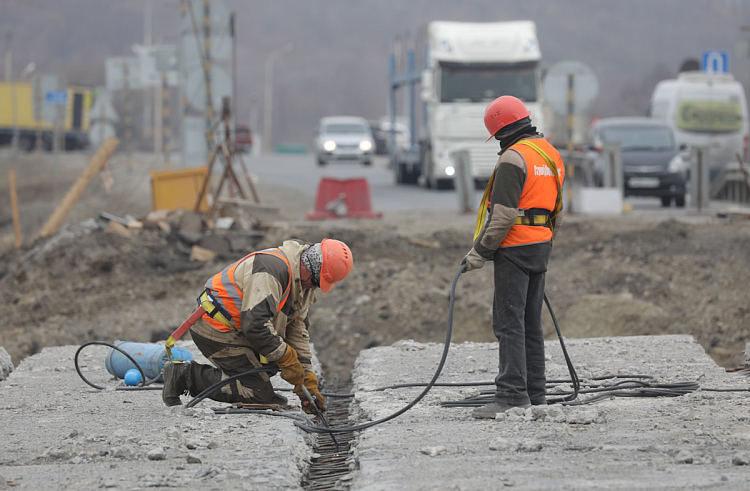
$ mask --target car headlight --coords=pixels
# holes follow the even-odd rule
[[[455,173],[455,169],[453,166],[449,166],[445,168],[445,174],[449,176],[453,176]]]
[[[323,144],[324,151],[325,150],[328,152],[332,152],[336,147],[336,143],[330,139]]]
[[[368,140],[364,140],[360,142],[359,147],[362,151],[366,152],[370,150],[372,147],[372,143]]]
[[[685,171],[685,163],[681,155],[677,153],[670,161],[667,168],[668,172],[673,173],[679,173]]]

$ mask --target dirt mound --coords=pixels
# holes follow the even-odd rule
[[[747,279],[750,250],[750,227],[746,222],[692,225],[671,221],[654,224],[632,224],[612,229],[570,218],[555,244],[547,278],[547,292],[566,337],[584,337],[644,334],[692,334],[722,366],[735,366],[742,362],[742,349],[750,337]],[[16,362],[46,345],[78,344],[95,339],[110,341],[121,339],[144,342],[162,340],[187,317],[205,280],[246,251],[236,251],[207,262],[190,261],[190,246],[178,233],[144,229],[126,237],[105,231],[93,221],[72,224],[59,234],[36,243],[32,248],[6,254],[1,260],[6,266],[0,279],[0,292],[4,299],[0,312],[5,321],[0,329],[0,341]],[[321,294],[311,313],[311,335],[327,375],[347,378],[359,350],[410,338],[423,342],[444,340],[451,284],[470,240],[464,230],[438,230],[427,234],[364,226],[342,226],[333,221],[272,230],[246,244],[247,251],[276,245],[290,236],[311,242],[334,236],[350,245],[356,262],[351,275],[329,294]],[[492,268],[491,264],[458,278],[454,316],[454,341],[491,341]],[[551,319],[545,313],[545,331],[549,337],[555,336]],[[244,232],[224,231],[226,238],[236,238]]]

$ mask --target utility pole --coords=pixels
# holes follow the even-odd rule
[[[234,12],[230,14],[230,34],[232,41],[232,100],[233,107],[232,110],[232,115],[234,119],[234,124],[232,128],[233,134],[236,137],[238,111],[238,106],[236,84],[237,71],[236,62],[236,50],[237,42],[236,44],[235,16]]]
[[[210,0],[204,0],[204,71],[206,94],[206,107],[205,111],[207,147],[210,151],[213,140],[212,122],[213,118],[212,96],[211,77],[211,25]]]
[[[162,130],[162,147],[164,162],[164,170],[169,172],[170,162],[170,121],[169,102],[170,98],[168,80],[168,72],[164,71],[162,75],[161,99],[162,103],[162,120],[161,124]]]
[[[276,59],[292,50],[292,44],[287,44],[282,48],[271,53],[266,57],[265,64],[265,87],[263,115],[264,119],[264,124],[263,137],[264,143],[263,148],[264,152],[271,153],[272,140],[271,135],[272,131],[273,91],[273,67]]]
[[[41,125],[42,115],[42,100],[41,79],[41,75],[38,71],[35,75],[34,95],[35,131],[36,131],[35,138],[35,153],[41,153],[43,149],[43,145]]]
[[[17,83],[14,79],[12,67],[12,31],[8,30],[6,35],[7,43],[5,72],[6,80],[11,86],[11,102],[12,128],[11,151],[13,158],[17,157],[18,153],[19,141],[18,114]]]
[[[8,30],[6,34],[6,42],[5,65],[5,82],[11,82],[12,60],[12,51],[11,47],[12,41],[12,31]]]
[[[142,138],[147,144],[153,135],[154,141],[154,152],[158,151],[156,144],[156,136],[151,134],[152,125],[151,114],[151,110],[154,105],[155,93],[155,87],[151,86],[149,80],[147,84],[143,89],[144,102],[143,109],[143,123],[141,133]],[[152,52],[148,48],[152,43],[152,0],[144,0],[144,38],[143,42],[145,49],[139,55],[143,59],[148,58],[148,54]]]

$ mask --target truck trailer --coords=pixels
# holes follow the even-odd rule
[[[37,138],[40,138],[42,147],[46,150],[52,150],[55,129],[54,120],[50,121],[51,118],[43,118],[42,104],[46,104],[44,97],[35,91],[32,83],[24,83],[0,82],[0,145],[11,145],[14,129],[18,127],[19,141],[19,149],[30,151],[37,147]],[[80,87],[68,87],[66,101],[60,110],[60,134],[66,150],[82,149],[88,145],[89,113],[92,98],[89,89]]]
[[[429,188],[451,188],[456,174],[453,153],[459,150],[468,150],[471,161],[471,173],[478,186],[489,179],[497,161],[498,146],[496,142],[487,142],[487,131],[483,123],[484,110],[489,102],[503,95],[512,95],[522,100],[530,110],[533,123],[540,131],[545,132],[542,110],[542,96],[541,55],[534,21],[474,23],[435,21],[427,25],[425,45],[425,66],[418,83],[421,83],[422,117],[419,126],[412,110],[410,115],[413,136],[416,127],[421,126],[418,137],[408,154],[403,153],[394,157],[392,161],[398,183],[419,182]],[[392,99],[398,81],[409,77],[392,76]],[[390,108],[395,112],[393,101]]]

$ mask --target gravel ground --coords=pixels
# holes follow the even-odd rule
[[[750,451],[749,402],[746,392],[710,392],[702,389],[677,398],[618,398],[581,406],[554,406],[517,409],[495,420],[473,420],[469,408],[446,408],[439,406],[440,400],[459,400],[476,395],[476,388],[434,388],[414,409],[387,423],[362,431],[355,452],[360,463],[352,489],[360,491],[391,490],[494,490],[510,487],[517,489],[713,489],[744,490],[748,488]],[[568,351],[581,379],[614,374],[649,374],[662,383],[698,380],[702,388],[748,388],[745,375],[730,374],[716,364],[690,336],[627,337],[567,340]],[[387,416],[413,399],[422,389],[389,389],[383,392],[367,392],[373,388],[430,379],[441,356],[442,345],[402,341],[392,346],[374,348],[363,352],[357,360],[354,376],[356,395],[351,411],[358,422]],[[492,381],[497,369],[497,345],[489,343],[464,343],[453,346],[439,382]],[[565,379],[569,376],[557,341],[547,341],[547,379]]]

